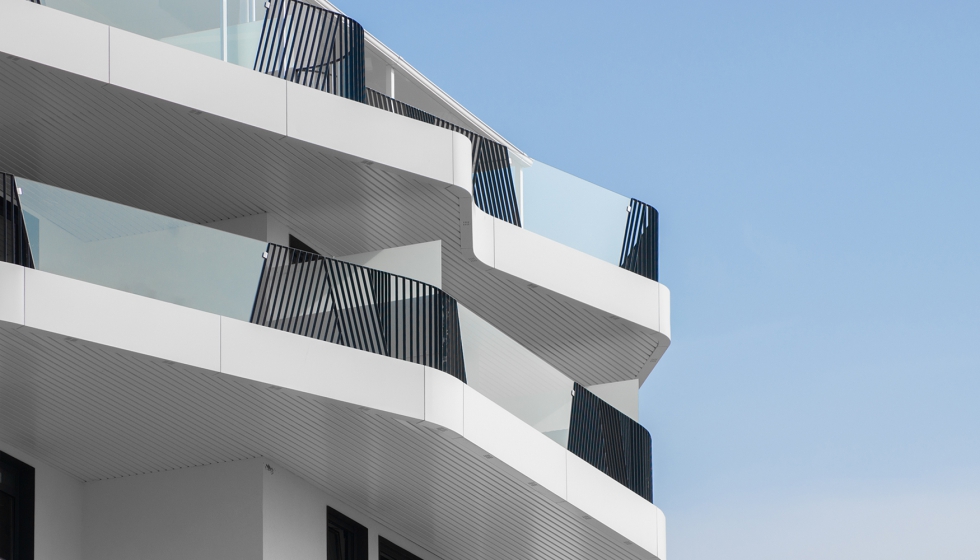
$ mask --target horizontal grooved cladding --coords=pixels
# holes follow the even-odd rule
[[[659,215],[655,208],[634,198],[629,204],[629,215],[620,258],[620,266],[624,268],[658,282]]]
[[[437,240],[443,240],[443,290],[577,382],[588,385],[638,378],[658,344],[660,335],[610,319],[607,314],[527,288],[524,282],[480,269],[466,260],[461,244],[460,201],[440,183],[371,166],[326,149],[210,115],[194,115],[184,107],[29,62],[0,59],[0,169],[19,176],[199,224],[270,212],[296,235],[324,255],[348,255]]]
[[[577,383],[574,388],[568,442],[568,450],[646,499],[652,502],[652,451],[650,434],[644,427]]]
[[[30,248],[25,221],[21,208],[19,194],[14,176],[0,172],[0,210],[3,214],[3,224],[0,233],[1,257],[3,262],[34,268],[33,258]]]
[[[457,302],[438,288],[409,278],[295,249],[269,243],[251,315],[252,323],[419,364],[438,369],[466,382]]]
[[[344,503],[357,505],[362,512],[442,558],[628,559],[653,557],[600,534],[576,513],[550,501],[430,430],[302,394],[274,390],[242,380],[119,351],[23,328],[0,328],[0,439],[34,454],[82,480],[98,480],[257,457],[269,457]]]
[[[359,24],[346,16],[297,0],[271,0],[267,5],[254,69],[298,84],[363,102],[365,97],[364,32]]]
[[[513,177],[510,166],[510,159],[507,147],[461,127],[371,89],[367,89],[366,102],[371,106],[460,133],[471,141],[474,196],[478,207],[489,215],[518,226],[521,222]]]

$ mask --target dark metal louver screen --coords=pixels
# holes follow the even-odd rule
[[[270,244],[256,295],[251,318],[252,323],[433,367],[466,381],[456,300],[435,287],[415,280],[298,250]]]
[[[362,102],[365,94],[364,39],[363,28],[355,21],[343,15],[296,0],[270,0],[267,9],[254,68],[258,71],[300,84]]]
[[[2,242],[3,262],[34,268],[34,264],[31,252],[18,191],[14,175],[0,173],[0,189],[2,196],[3,226],[0,242]]]
[[[636,422],[577,383],[574,387],[568,445],[570,451],[646,499],[652,501],[652,468],[651,439],[648,431]]]
[[[385,95],[368,87],[366,95],[367,103],[371,106],[460,133],[468,138],[472,145],[473,186],[477,206],[486,213],[520,227],[521,222],[508,150],[506,146]]]
[[[658,282],[658,213],[655,208],[636,199],[631,199],[627,224],[621,253],[620,266],[624,268]]]

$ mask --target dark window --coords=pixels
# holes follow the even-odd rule
[[[368,560],[368,532],[365,527],[334,509],[327,507],[328,518],[327,523],[327,560]]]
[[[35,477],[34,468],[0,451],[0,560],[33,560],[34,536],[34,491]]]
[[[11,560],[13,548],[14,504],[13,497],[3,492],[0,492],[0,560]]]
[[[411,553],[392,543],[383,537],[379,537],[379,556],[380,560],[422,560],[421,558]]]

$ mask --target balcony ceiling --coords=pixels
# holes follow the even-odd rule
[[[460,204],[471,204],[440,181],[378,165],[276,132],[262,129],[13,56],[0,55],[0,170],[41,182],[196,223],[206,223],[269,212],[278,216],[292,233],[326,255],[348,255],[441,239],[443,248],[443,288],[462,303],[571,378],[585,386],[646,377],[667,340],[663,335],[505,274],[491,272],[468,261],[461,242]],[[206,59],[221,71],[223,63]],[[154,72],[151,61],[145,72]]]

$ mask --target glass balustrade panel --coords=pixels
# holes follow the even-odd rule
[[[245,321],[249,320],[262,266],[266,243],[31,181],[17,178],[32,255],[39,270]]]
[[[572,399],[573,382],[567,377],[499,330],[463,306],[459,304],[459,318],[467,380],[469,386],[561,445],[567,448]]]
[[[263,0],[41,0],[41,4],[104,24],[247,67],[252,69],[266,9]]]
[[[530,167],[523,169],[522,194],[522,218],[524,228],[618,266],[626,227],[630,199],[536,160]]]

